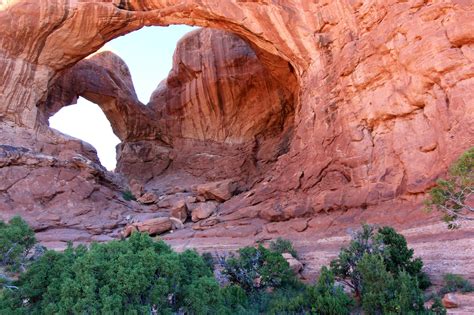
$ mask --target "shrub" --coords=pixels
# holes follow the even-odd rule
[[[470,282],[459,275],[449,273],[444,275],[443,280],[443,286],[440,291],[440,295],[443,295],[447,293],[459,291],[465,293],[474,291],[474,287]]]
[[[214,258],[211,253],[207,252],[206,252],[202,254],[202,257],[205,263],[209,268],[212,271],[214,271],[215,266],[215,262]]]
[[[33,231],[23,219],[17,216],[11,219],[8,224],[7,224],[0,220],[0,265],[4,267],[9,271],[19,271],[25,263],[27,256],[36,243],[36,239]]]
[[[326,267],[322,267],[319,279],[317,285],[309,288],[308,300],[313,301],[311,304],[311,310],[315,311],[319,314],[335,315],[340,314],[349,314],[350,310],[353,305],[353,301],[349,296],[345,294],[341,286],[335,285],[335,275]]]
[[[360,274],[362,287],[361,296],[361,305],[366,314],[399,314],[420,313],[425,312],[423,294],[417,283],[417,280],[404,271],[394,275],[388,271],[381,255],[377,254],[370,254],[366,253],[360,261],[357,267]]]
[[[415,277],[420,288],[424,290],[431,285],[428,275],[422,271],[423,263],[420,258],[413,258],[414,250],[407,247],[407,243],[405,238],[403,235],[399,234],[391,227],[383,227],[378,230],[376,237],[378,237],[383,245],[383,250],[381,250],[387,270],[393,274],[396,274],[402,271],[406,271],[411,276]]]
[[[333,260],[330,265],[333,272],[337,278],[344,282],[354,290],[356,295],[360,295],[362,290],[362,281],[360,272],[357,267],[362,259],[366,254],[371,255],[380,255],[386,267],[387,271],[395,275],[402,271],[406,272],[417,280],[417,284],[421,289],[425,289],[431,284],[427,275],[422,270],[423,264],[421,259],[413,259],[413,250],[407,247],[406,239],[402,235],[397,233],[393,228],[389,227],[378,228],[370,225],[363,225],[361,230],[355,233],[348,247],[342,248],[337,259]]]
[[[447,313],[446,309],[443,305],[441,300],[439,297],[435,297],[434,300],[434,301],[430,309],[431,313],[434,315],[446,315]]]
[[[374,254],[382,253],[382,245],[379,238],[375,238],[375,227],[370,225],[363,225],[361,230],[356,232],[353,236],[348,248],[342,248],[337,259],[333,260],[330,264],[332,272],[336,275],[336,277],[345,283],[355,291],[358,296],[361,290],[361,281],[357,266],[365,253]]]
[[[19,290],[5,293],[0,304],[0,313],[8,313],[12,310],[22,311],[28,313],[121,313],[148,313],[152,304],[156,304],[161,313],[165,314],[184,309],[191,313],[205,312],[206,307],[224,308],[219,293],[213,293],[219,287],[210,270],[200,255],[193,251],[186,251],[180,254],[175,253],[164,242],[153,242],[149,236],[135,232],[129,239],[122,241],[115,241],[105,244],[92,244],[90,249],[80,245],[76,248],[69,247],[64,253],[49,251],[28,269],[20,278],[18,282]],[[22,301],[29,301],[25,305]]]
[[[336,285],[334,276],[330,270],[323,266],[318,282],[314,285],[308,286],[304,286],[299,289],[277,291],[273,299],[269,303],[267,312],[270,314],[307,314],[338,315],[349,314],[353,305],[353,300],[347,295],[346,295],[341,287]]]
[[[127,191],[122,192],[122,198],[126,201],[136,201],[136,198],[130,190],[125,190]]]
[[[438,180],[437,185],[429,191],[429,199],[425,201],[426,206],[428,210],[436,209],[440,211],[444,214],[443,220],[448,224],[448,228],[453,229],[459,227],[462,221],[470,220],[474,220],[474,206],[466,204],[474,192],[474,146],[459,157],[459,158],[452,166],[449,171],[447,178]]]
[[[296,282],[296,278],[288,263],[280,253],[264,248],[261,244],[257,248],[251,247],[247,247],[243,248],[238,251],[238,257],[231,257],[223,262],[224,267],[223,272],[228,278],[231,283],[238,285],[248,292],[270,288],[277,288],[286,286],[290,286]]]
[[[298,258],[298,255],[291,242],[292,241],[286,240],[280,237],[270,243],[270,250],[280,253],[280,254],[285,253],[290,253],[294,258]]]

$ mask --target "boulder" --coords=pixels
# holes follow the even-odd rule
[[[192,221],[195,222],[205,219],[209,217],[216,211],[217,207],[217,203],[215,202],[209,201],[211,202],[200,203],[195,206],[192,210]]]
[[[289,253],[282,253],[283,258],[288,262],[290,267],[296,275],[297,274],[303,269],[303,264]]]
[[[170,221],[171,219],[172,226],[172,230],[179,230],[184,228],[184,225],[182,221],[174,217],[169,217]]]
[[[135,223],[129,225],[123,230],[122,235],[125,237],[127,237],[132,233],[136,231],[146,233],[150,235],[155,235],[164,233],[171,230],[173,227],[173,221],[168,218],[156,218],[144,221]]]
[[[137,199],[141,197],[144,193],[144,189],[143,185],[136,180],[134,179],[132,179],[129,184],[130,190],[130,191],[135,198]]]
[[[149,204],[153,204],[157,202],[158,200],[157,196],[153,193],[151,192],[147,192],[137,199],[137,200],[139,203],[148,205]]]
[[[222,181],[212,182],[198,185],[196,188],[197,194],[202,197],[206,200],[214,200],[222,202],[230,199],[237,188],[236,183],[232,180],[224,180]]]
[[[183,223],[185,222],[188,216],[188,211],[187,207],[186,202],[185,200],[181,200],[177,202],[176,202],[171,209],[170,214],[170,216],[179,220]]]
[[[451,293],[446,293],[442,299],[442,303],[444,307],[448,309],[457,308],[459,307],[459,303],[457,298],[455,294]]]

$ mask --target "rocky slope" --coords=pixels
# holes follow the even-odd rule
[[[20,209],[33,222],[52,209],[49,198],[30,198],[40,177],[35,172],[54,172],[46,177],[52,188],[64,170],[74,169],[74,178],[85,178],[71,186],[92,186],[94,191],[106,190],[98,206],[93,207],[74,228],[87,230],[88,215],[93,223],[106,219],[109,207],[121,214],[104,230],[113,237],[131,211],[151,213],[137,221],[171,216],[171,211],[184,202],[192,220],[193,211],[199,208],[198,222],[184,222],[184,229],[164,237],[177,247],[191,246],[224,250],[240,244],[284,235],[295,239],[316,267],[319,254],[327,258],[345,239],[346,231],[364,221],[396,225],[407,233],[418,254],[429,260],[429,268],[438,272],[456,271],[474,277],[469,267],[474,257],[465,244],[473,243],[473,226],[448,234],[436,219],[420,211],[425,192],[461,152],[474,145],[474,3],[463,0],[425,1],[302,1],[160,1],[76,1],[17,0],[0,2],[0,115],[2,144],[19,159],[3,152],[6,160],[1,169],[14,182],[24,174],[23,194],[33,201],[24,210],[8,184],[1,192],[3,203],[10,206],[0,214],[5,219]],[[84,59],[111,39],[147,25],[195,24],[228,32],[198,31],[181,40],[170,76],[158,88],[147,107],[137,102],[126,66],[114,56],[107,53]],[[103,109],[120,139],[118,171],[126,176],[138,197],[153,201],[150,206],[122,202],[120,195],[126,184],[114,184],[94,166],[71,166],[77,153],[94,162],[93,151],[78,141],[66,140],[48,128],[46,119],[61,107],[70,104],[79,95],[91,99]],[[232,198],[217,200],[199,192],[199,185],[228,179],[236,182]],[[453,266],[436,259],[444,247],[460,255]],[[67,202],[57,214],[67,224],[76,217]],[[86,206],[95,204],[90,194],[82,201]],[[49,224],[43,234],[56,227]],[[72,188],[63,189],[66,197]]]

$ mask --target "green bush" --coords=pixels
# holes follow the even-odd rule
[[[126,201],[134,201],[138,200],[136,198],[130,190],[127,190],[122,192],[122,198]]]
[[[398,234],[392,227],[385,227],[379,228],[369,225],[363,225],[361,230],[355,233],[348,247],[342,248],[337,259],[331,261],[331,269],[338,279],[344,282],[354,290],[356,295],[360,295],[362,290],[362,283],[360,271],[357,267],[365,254],[382,256],[387,271],[395,275],[402,271],[406,272],[417,280],[418,286],[422,289],[426,289],[431,283],[427,275],[422,270],[423,264],[420,258],[413,259],[413,249],[408,249],[406,241],[402,234]]]
[[[435,297],[434,300],[434,302],[430,308],[431,314],[436,315],[446,315],[447,313],[446,309],[443,305],[441,300],[439,297]]]
[[[83,246],[75,248],[70,247],[63,253],[49,251],[28,269],[20,278],[17,285],[21,289],[5,293],[0,305],[0,313],[18,312],[46,314],[67,313],[87,314],[102,313],[148,313],[152,304],[156,304],[162,314],[169,314],[182,309],[191,313],[204,313],[207,307],[224,308],[220,295],[213,292],[219,287],[211,271],[199,254],[193,251],[186,251],[180,254],[174,253],[164,242],[155,242],[148,236],[135,232],[128,240],[111,242],[106,244],[92,244],[89,250]],[[29,301],[25,305],[22,301]]]
[[[155,304],[160,314],[293,314],[350,314],[355,303],[336,282],[336,278],[345,280],[357,288],[363,310],[368,314],[443,314],[444,308],[435,303],[430,311],[424,309],[420,282],[422,262],[413,258],[413,251],[407,248],[405,239],[389,227],[379,228],[364,226],[362,230],[356,233],[348,248],[342,249],[338,258],[331,263],[332,269],[323,267],[317,283],[313,285],[305,285],[298,280],[281,253],[294,250],[289,242],[278,239],[268,250],[262,246],[241,248],[238,254],[221,261],[224,274],[230,284],[221,288],[213,275],[214,260],[211,254],[198,255],[195,251],[175,252],[162,241],[156,242],[147,235],[136,233],[126,240],[75,247],[70,246],[63,252],[48,251],[29,265],[27,269],[13,285],[18,289],[0,290],[0,314],[147,314]],[[0,234],[3,253],[8,253],[8,262],[13,262],[12,257],[24,257],[35,243],[34,234],[21,219],[15,218],[8,226],[3,223],[0,227],[5,233]],[[468,286],[455,275],[446,275],[447,287],[462,290]],[[23,244],[17,256],[11,254],[12,244]]]
[[[402,271],[394,275],[388,271],[385,263],[381,255],[377,254],[370,254],[366,253],[358,264],[357,269],[360,274],[362,287],[361,296],[361,305],[366,314],[398,314],[421,313],[425,312],[423,294],[418,285],[417,280],[404,271]]]
[[[271,242],[269,247],[271,251],[277,252],[281,254],[286,253],[290,253],[294,258],[298,258],[298,255],[291,242],[292,241],[286,240],[284,239],[279,237],[274,241]]]
[[[474,291],[474,285],[473,285],[467,280],[462,277],[462,276],[454,274],[449,274],[449,273],[444,275],[443,280],[443,286],[440,291],[440,295],[443,295],[447,293],[459,291],[465,293]]]
[[[376,237],[380,238],[380,241],[383,245],[383,250],[381,251],[387,270],[393,274],[396,274],[402,271],[406,271],[411,276],[416,278],[419,287],[423,290],[427,289],[431,285],[431,281],[426,273],[422,271],[423,263],[420,258],[413,258],[414,250],[407,247],[407,243],[405,238],[403,235],[399,234],[391,227],[383,227],[378,230]]]
[[[334,276],[330,270],[323,266],[318,282],[315,285],[303,286],[299,289],[295,288],[292,290],[283,290],[277,291],[275,295],[268,305],[267,310],[267,314],[308,314],[337,315],[350,314],[351,309],[355,302],[349,296],[344,293],[342,287],[336,285]]]
[[[320,276],[316,285],[308,288],[308,300],[312,301],[311,306],[311,310],[315,311],[319,314],[335,315],[340,314],[349,314],[352,306],[353,306],[353,301],[349,296],[345,294],[341,286],[337,286],[335,283],[335,275],[326,267],[322,267]]]
[[[293,285],[297,280],[287,261],[282,256],[280,253],[264,248],[261,244],[257,248],[253,247],[247,247],[243,248],[238,251],[238,257],[231,257],[223,262],[224,268],[223,272],[228,278],[231,283],[238,285],[248,292],[270,288],[278,288]]]
[[[0,266],[2,266],[8,271],[18,271],[24,265],[28,254],[36,243],[34,232],[22,218],[16,216],[11,219],[8,224],[0,220]]]
[[[449,171],[447,178],[438,180],[436,186],[429,191],[429,198],[425,202],[427,210],[437,209],[444,214],[443,220],[448,224],[448,228],[453,229],[458,228],[462,221],[470,221],[474,220],[474,209],[472,205],[468,205],[467,202],[474,192],[474,146],[460,156],[458,160],[454,162]]]
[[[202,257],[205,263],[209,268],[210,270],[214,271],[215,267],[215,262],[214,258],[211,253],[207,252],[206,252],[202,254]]]

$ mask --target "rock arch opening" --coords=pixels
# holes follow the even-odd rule
[[[49,118],[49,126],[63,133],[82,140],[92,145],[96,150],[100,163],[110,171],[114,170],[116,166],[116,146],[121,142],[114,133],[109,122],[102,111],[97,105],[86,100],[81,97],[77,100],[77,104],[73,104],[62,108],[55,114]]]
[[[295,104],[298,92],[297,81],[293,68],[287,61],[259,49],[234,33],[202,27],[186,34],[179,42],[174,53],[172,68],[167,77],[157,86],[146,106],[138,99],[129,69],[123,60],[112,52],[103,51],[81,61],[72,67],[62,72],[50,87],[46,100],[38,105],[40,113],[47,119],[61,108],[70,104],[78,97],[83,97],[99,105],[111,124],[113,131],[121,139],[117,151],[117,171],[131,180],[135,179],[146,183],[162,175],[173,175],[177,172],[184,172],[187,178],[204,181],[214,181],[232,178],[241,183],[244,190],[258,180],[289,147],[293,131]]]
[[[178,41],[185,34],[193,30],[190,26],[178,25],[166,28],[158,27],[147,27],[140,30],[115,39],[109,42],[97,52],[88,57],[77,66],[61,75],[50,93],[46,102],[40,105],[41,110],[49,120],[50,126],[64,133],[85,141],[93,145],[96,149],[101,163],[109,170],[114,170],[116,166],[116,145],[120,143],[118,136],[122,136],[126,132],[115,124],[112,131],[111,124],[103,112],[108,112],[111,119],[118,119],[111,111],[114,106],[121,107],[120,100],[115,100],[116,104],[112,104],[115,98],[122,98],[122,103],[127,101],[146,104],[159,82],[167,77],[172,65],[173,55]],[[106,100],[107,95],[111,100]]]

